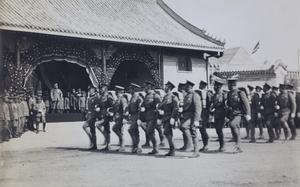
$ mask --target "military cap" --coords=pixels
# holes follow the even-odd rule
[[[134,83],[130,83],[131,86],[136,88],[140,88],[142,87]]]
[[[291,90],[295,87],[291,84],[287,84],[287,88],[290,90]]]
[[[171,90],[174,89],[175,85],[174,87],[174,83],[173,85],[169,80],[165,85],[166,85],[170,86]]]
[[[202,85],[203,85],[207,86],[208,84],[208,83],[201,80],[199,84]]]
[[[110,86],[106,83],[101,83],[100,82],[99,87],[108,87]]]
[[[268,83],[266,83],[262,86],[265,87],[268,89],[272,88],[271,87]]]
[[[185,86],[186,83],[180,83],[179,82],[178,87],[182,87]]]
[[[148,85],[155,86],[155,83],[154,83],[150,81],[145,81],[145,84]]]
[[[253,86],[249,85],[247,85],[247,86],[249,90],[253,90],[255,88]]]
[[[222,85],[226,83],[221,79],[215,79],[214,82],[218,84],[221,84]]]
[[[287,89],[288,87],[288,85],[286,84],[279,84],[279,87],[282,89]]]
[[[88,88],[88,90],[93,89],[91,88],[96,89],[93,85],[89,85]],[[74,88],[73,90],[75,90]]]
[[[239,79],[236,77],[230,77],[232,78],[228,78],[227,81],[230,82],[235,82]]]
[[[262,90],[262,87],[258,86],[256,86],[255,89],[258,89]]]
[[[280,89],[276,86],[272,86],[272,90],[277,90]]]
[[[188,80],[186,81],[186,85],[189,85],[193,87],[195,84],[192,82]]]
[[[54,87],[56,84],[58,87],[58,83],[54,83]]]
[[[42,90],[37,90],[36,93],[38,95],[42,95]]]
[[[115,85],[115,89],[118,90],[122,91],[123,89],[124,91],[124,87],[117,85]]]

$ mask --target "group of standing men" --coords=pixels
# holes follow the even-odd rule
[[[153,155],[158,154],[158,147],[155,135],[155,129],[164,128],[163,133],[168,141],[169,147],[169,151],[165,156],[175,156],[175,147],[173,141],[173,130],[176,123],[183,134],[184,145],[180,150],[192,152],[191,158],[199,157],[199,151],[204,151],[208,150],[208,136],[206,130],[211,113],[215,118],[215,126],[220,146],[216,151],[221,152],[225,151],[224,136],[222,130],[226,121],[227,121],[232,131],[233,138],[236,143],[236,149],[237,153],[241,153],[240,140],[240,125],[243,117],[250,123],[251,116],[250,104],[245,92],[240,91],[237,87],[237,78],[228,79],[228,92],[221,90],[226,80],[219,79],[214,82],[214,92],[207,90],[207,83],[200,81],[199,90],[193,90],[194,83],[188,81],[183,84],[178,84],[178,92],[171,91],[176,87],[170,81],[165,84],[165,94],[163,98],[155,90],[155,84],[149,81],[145,81],[144,90],[146,94],[144,97],[139,91],[140,86],[132,82],[130,87],[131,93],[131,97],[128,101],[124,94],[124,88],[120,86],[115,86],[117,98],[114,100],[107,90],[108,86],[103,83],[100,87],[100,95],[97,95],[95,87],[89,86],[88,111],[88,120],[84,123],[83,128],[89,137],[91,144],[90,149],[97,149],[96,132],[96,128],[103,133],[105,140],[105,147],[101,150],[110,150],[110,121],[114,121],[113,130],[119,138],[119,147],[116,151],[125,152],[123,136],[123,125],[126,119],[130,121],[129,132],[131,136],[133,144],[132,153],[141,153],[142,149],[140,145],[139,126],[145,130],[146,134],[146,145],[148,140],[151,141],[153,150],[147,154]],[[198,145],[197,128],[199,128],[203,140],[204,146],[199,150]],[[180,99],[179,92],[183,95],[183,99]]]
[[[36,131],[36,133],[39,133],[39,124],[43,122],[43,130],[45,133],[46,123],[45,115],[46,113],[46,108],[44,103],[42,99],[42,91],[40,90],[37,91],[37,96],[35,96],[33,90],[26,90],[28,91],[23,90],[16,94],[17,93],[10,88],[10,92],[5,91],[1,93],[0,98],[0,142],[7,141],[11,138],[16,138],[21,137],[22,134],[28,130]]]

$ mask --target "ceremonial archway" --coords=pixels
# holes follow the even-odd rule
[[[73,63],[85,68],[86,71],[93,85],[96,87],[101,80],[102,74],[102,69],[99,67],[100,61],[92,50],[85,46],[77,43],[57,42],[49,42],[36,44],[31,47],[22,55],[20,67],[18,68],[14,67],[13,58],[11,54],[6,55],[4,62],[5,66],[9,72],[9,77],[11,80],[11,86],[18,90],[26,84],[27,79],[38,66],[43,63],[48,62],[59,62],[63,61],[64,62]]]
[[[160,85],[161,81],[159,75],[158,63],[154,59],[147,51],[135,49],[118,49],[109,60],[107,64],[107,75],[106,75],[108,82],[111,84],[111,88],[114,84],[118,84],[117,80],[122,80],[122,78],[126,78],[121,82],[126,85],[122,85],[126,87],[131,80],[138,83],[143,83],[146,79],[153,81],[156,85]],[[133,73],[133,75],[128,75],[128,73]]]

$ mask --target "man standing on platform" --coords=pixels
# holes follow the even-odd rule
[[[132,151],[132,153],[141,153],[142,151],[142,149],[139,143],[140,143],[139,129],[138,128],[137,121],[139,113],[141,103],[143,102],[143,98],[137,93],[137,89],[141,88],[140,87],[140,86],[134,83],[131,83],[130,87],[131,93],[132,96],[130,100],[128,109],[129,109],[130,118],[131,124],[128,130],[129,133],[132,139],[133,146]]]
[[[123,87],[116,85],[115,88],[117,98],[115,102],[113,107],[115,124],[112,129],[115,132],[119,139],[119,143],[120,147],[115,151],[124,152],[125,150],[123,135],[123,119],[129,115],[128,108],[128,103],[125,97],[124,96],[124,87]]]
[[[106,84],[102,84],[100,87],[100,112],[99,121],[96,122],[96,126],[100,132],[104,135],[105,139],[105,148],[101,149],[104,151],[106,151],[110,150],[110,119],[113,117],[108,115],[108,109],[113,106],[114,102],[114,101],[113,97],[109,94],[108,93],[108,85]]]
[[[229,120],[229,125],[232,131],[233,138],[236,143],[236,148],[237,153],[241,153],[243,152],[241,148],[240,147],[240,125],[243,114],[244,116],[245,114],[245,118],[247,121],[251,120],[250,111],[250,106],[249,101],[245,93],[237,88],[237,78],[229,78],[228,81],[228,87],[229,91],[227,97],[227,113],[226,115]]]
[[[96,89],[94,86],[90,86],[89,88],[90,96],[88,99],[87,104],[87,108],[88,112],[87,114],[88,118],[87,120],[83,125],[83,129],[87,134],[89,137],[91,144],[91,148],[90,146],[89,150],[93,150],[97,149],[97,144],[95,128],[95,123],[98,116],[98,112],[100,112],[100,100],[96,94]]]
[[[184,131],[185,135],[187,139],[187,147],[184,151],[189,151],[194,150],[192,155],[191,158],[195,158],[200,156],[198,150],[198,143],[196,127],[197,129],[199,126],[199,122],[201,119],[201,112],[202,108],[200,100],[200,96],[193,89],[194,83],[187,81],[185,85],[185,90],[187,93],[184,99],[183,110],[183,118],[181,122],[182,124],[182,128]],[[192,140],[194,145],[194,149],[193,149],[191,144]]]
[[[50,95],[52,103],[52,113],[57,112],[59,112],[60,108],[60,106],[59,105],[63,97],[63,93],[62,92],[58,87],[58,83],[56,83],[55,82],[54,87],[55,88],[51,89]],[[58,111],[55,111],[56,110]]]
[[[166,94],[163,99],[162,103],[159,103],[157,107],[158,110],[162,110],[162,121],[164,130],[164,134],[167,138],[169,145],[170,149],[168,153],[164,155],[166,156],[174,156],[175,154],[175,147],[173,141],[173,127],[175,124],[176,119],[177,121],[178,112],[179,102],[178,98],[174,95],[173,95],[172,91],[175,87],[172,83],[168,81],[165,85],[165,90]]]
[[[160,103],[161,102],[161,98],[160,97],[154,90],[155,84],[149,81],[146,81],[145,90],[146,94],[145,99],[141,106],[141,112],[144,112],[145,116],[146,124],[147,122],[146,132],[148,136],[151,141],[153,146],[153,150],[152,151],[147,154],[149,154],[153,155],[158,153],[156,142],[155,134],[155,130],[157,125],[157,118],[156,105]],[[142,123],[141,119],[139,117],[138,122],[139,127]]]
[[[271,92],[271,87],[269,84],[265,83],[263,87],[264,94],[262,96],[260,109],[262,110],[263,117],[268,130],[269,140],[268,139],[267,143],[273,143],[275,136],[273,128],[274,121],[275,105],[276,98],[275,94]]]

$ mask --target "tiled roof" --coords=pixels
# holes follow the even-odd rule
[[[201,50],[214,51],[223,51],[223,47],[225,43],[223,43],[208,36],[201,30],[189,24],[176,14],[160,0],[64,0],[0,0],[0,29],[7,30],[20,31],[56,35],[67,36],[91,39],[131,43],[160,46]]]

